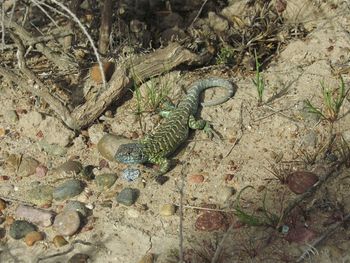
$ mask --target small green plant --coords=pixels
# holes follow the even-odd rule
[[[229,46],[223,46],[225,47],[221,47],[217,55],[217,56],[216,60],[217,64],[222,64],[226,65],[232,63],[232,59],[233,61],[235,51],[234,48],[233,48]]]
[[[263,211],[264,216],[258,216],[250,214],[249,214],[242,209],[239,203],[240,197],[243,191],[249,188],[253,188],[252,186],[248,185],[241,190],[238,195],[237,198],[236,204],[234,208],[234,214],[238,217],[240,221],[250,226],[277,226],[279,221],[279,217],[275,214],[268,211],[266,207],[266,197],[267,193],[265,192],[262,203],[263,205],[262,209]]]
[[[350,89],[345,89],[344,79],[341,77],[339,86],[335,89],[331,89],[324,84],[324,81],[321,81],[320,83],[322,90],[324,105],[324,109],[319,108],[313,105],[310,100],[307,99],[305,102],[307,111],[314,114],[319,116],[323,119],[328,121],[331,123],[333,123],[338,119],[340,110],[345,99],[349,93]]]
[[[264,91],[265,89],[265,82],[263,77],[260,72],[260,67],[261,65],[258,59],[256,52],[256,50],[254,50],[255,58],[256,72],[255,79],[252,79],[253,82],[257,90],[258,94],[258,106],[262,105],[263,99],[262,101]]]
[[[145,84],[145,89],[144,93],[142,93],[139,86],[134,88],[134,96],[136,100],[136,105],[135,114],[139,115],[143,113],[144,112],[154,112],[158,110],[163,102],[168,100],[168,95],[170,91],[171,87],[167,82],[157,85],[152,79],[150,82]]]

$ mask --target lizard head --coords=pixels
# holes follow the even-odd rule
[[[143,163],[147,161],[147,159],[144,153],[142,145],[138,143],[130,143],[126,144],[122,144],[118,149],[115,155],[115,159],[120,162],[123,163],[130,164]]]

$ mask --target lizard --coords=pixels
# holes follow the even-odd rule
[[[159,171],[155,173],[157,178],[170,171],[170,162],[168,158],[179,146],[187,140],[190,128],[195,129],[204,130],[210,136],[214,135],[210,123],[202,119],[196,120],[195,115],[197,112],[201,93],[208,88],[219,87],[224,87],[227,93],[226,96],[219,99],[201,103],[202,107],[220,105],[234,96],[235,89],[231,82],[222,78],[212,77],[197,81],[191,85],[186,95],[175,108],[171,110],[160,124],[148,135],[136,142],[124,144],[120,145],[115,154],[115,159],[119,162],[127,164],[139,164],[148,163],[160,165]]]

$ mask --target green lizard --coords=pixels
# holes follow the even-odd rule
[[[115,155],[115,159],[120,162],[128,164],[143,163],[149,163],[156,164],[160,166],[159,172],[156,173],[159,176],[164,174],[170,170],[170,163],[167,157],[173,153],[188,137],[189,133],[189,129],[199,129],[204,130],[210,137],[214,133],[209,123],[203,119],[196,120],[194,116],[197,112],[199,101],[199,97],[202,91],[209,88],[216,87],[222,87],[226,89],[227,93],[225,97],[212,101],[206,103],[202,103],[202,106],[211,106],[218,105],[227,101],[234,95],[235,90],[232,84],[227,80],[213,77],[197,81],[191,87],[185,97],[180,102],[177,107],[172,110],[161,124],[151,133],[147,135],[142,139],[137,142],[133,143],[124,144],[119,147]]]

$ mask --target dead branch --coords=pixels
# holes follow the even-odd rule
[[[12,34],[11,36],[14,41],[18,47],[17,55],[18,63],[18,67],[27,78],[27,80],[21,80],[20,83],[21,87],[25,87],[28,91],[44,99],[62,120],[65,123],[72,129],[76,129],[78,128],[67,107],[64,106],[61,101],[54,97],[49,91],[49,90],[43,82],[27,67],[24,58],[25,49],[21,41],[18,36]],[[6,74],[9,76],[13,76],[13,74]]]
[[[72,13],[76,15],[77,12],[79,7],[82,2],[81,0],[72,0],[70,4],[70,9],[72,12]],[[64,43],[63,46],[64,50],[68,50],[72,45],[73,37],[71,34],[64,39]],[[74,24],[72,20],[70,20],[68,24],[65,28],[65,29],[69,31],[73,31],[73,26]]]
[[[70,57],[66,54],[62,52],[59,53],[54,51],[42,43],[38,42],[40,43],[34,44],[34,48],[40,52],[44,55],[60,69],[63,71],[76,72],[78,69],[78,64]],[[5,15],[5,27],[12,29],[14,34],[20,37],[24,44],[30,46],[31,44],[36,42],[28,31]]]
[[[109,38],[111,30],[112,24],[112,1],[110,0],[103,0],[103,5],[101,9],[101,23],[100,27],[99,44],[99,52],[104,55],[107,53],[109,45]]]

